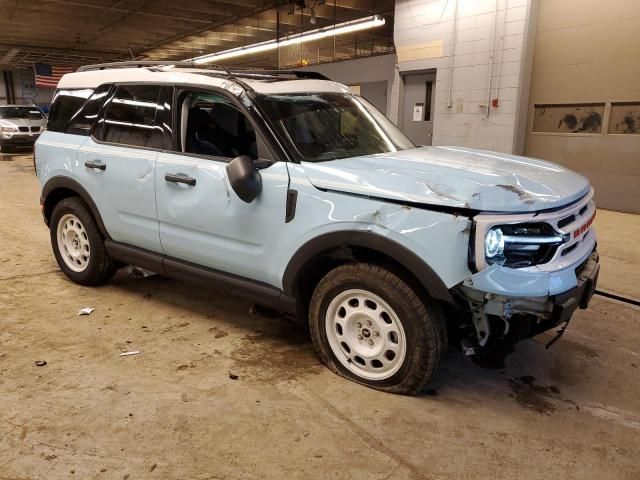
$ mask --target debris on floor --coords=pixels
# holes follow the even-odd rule
[[[216,338],[216,339],[225,337],[229,335],[228,332],[219,330],[218,329],[217,327],[212,327],[208,329],[209,332],[214,333],[214,338]]]
[[[134,351],[131,351],[120,353],[119,356],[128,356],[140,354],[140,351],[138,350]]]
[[[47,362],[43,360],[38,360],[34,362],[36,366],[40,367],[43,366],[47,365]]]
[[[145,278],[158,275],[157,273],[138,267],[133,266],[129,266],[126,270],[127,275],[131,276],[135,278]]]
[[[229,378],[233,380],[238,380],[239,378],[239,376],[231,372],[229,372]]]
[[[96,309],[92,307],[83,307],[85,308],[81,308],[78,312],[78,316],[85,315],[89,315]]]

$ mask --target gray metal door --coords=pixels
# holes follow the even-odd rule
[[[386,115],[387,105],[387,82],[383,81],[379,82],[362,83],[360,86],[360,94],[384,114]]]
[[[403,76],[403,83],[404,89],[401,130],[417,145],[432,145],[433,123],[433,117],[435,90],[436,72],[424,74],[408,74]]]

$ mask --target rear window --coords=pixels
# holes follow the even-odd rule
[[[70,120],[80,109],[93,92],[93,89],[76,89],[70,90],[66,89],[56,91],[53,98],[47,126],[48,131],[63,132],[65,131]]]
[[[119,85],[113,96],[106,100],[103,117],[100,121],[101,125],[97,134],[97,138],[106,142],[134,146],[153,148],[162,148],[162,130],[155,127],[155,119],[160,90],[160,86],[142,85]]]

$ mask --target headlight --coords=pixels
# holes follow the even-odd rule
[[[19,130],[15,127],[4,127],[0,126],[0,132],[2,133],[6,133],[15,132]]]
[[[497,264],[513,268],[521,268],[546,263],[553,257],[559,245],[568,241],[567,237],[555,231],[548,223],[530,223],[528,224],[506,224],[492,227],[485,235],[484,244],[484,251],[486,263],[490,265]]]
[[[486,233],[485,242],[485,255],[487,259],[494,259],[504,254],[504,236],[502,230],[499,228],[493,228]]]

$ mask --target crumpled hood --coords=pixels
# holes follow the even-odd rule
[[[527,212],[558,207],[576,200],[589,192],[590,184],[585,177],[550,162],[524,157],[460,147],[436,146],[315,163],[301,162],[311,183],[317,188],[424,204],[498,212]]]

